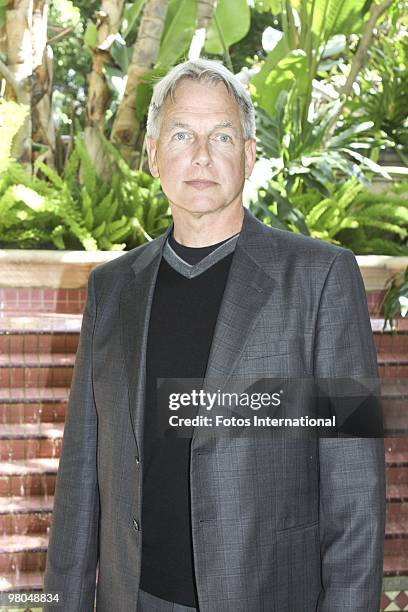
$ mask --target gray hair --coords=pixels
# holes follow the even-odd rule
[[[154,139],[158,139],[161,124],[160,117],[162,107],[167,96],[170,95],[174,103],[174,91],[179,80],[183,78],[189,78],[195,81],[218,82],[223,82],[230,94],[234,96],[239,106],[244,139],[255,138],[255,110],[249,93],[237,77],[218,60],[201,59],[187,60],[175,66],[162,78],[154,85],[152,98],[149,106],[146,132],[148,136]]]

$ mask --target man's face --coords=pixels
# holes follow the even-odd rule
[[[245,178],[250,176],[255,162],[256,152],[256,143],[253,138],[244,142],[238,104],[222,82],[213,83],[193,81],[185,77],[177,85],[174,95],[175,104],[168,95],[162,108],[160,134],[156,141],[148,137],[146,143],[150,170],[153,176],[160,177],[162,188],[172,206],[191,212],[202,213],[213,212],[231,205],[241,206]],[[196,183],[197,179],[208,183]]]

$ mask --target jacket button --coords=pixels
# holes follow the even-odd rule
[[[139,464],[140,462],[139,458],[136,454],[135,456],[135,460],[136,464]]]
[[[136,531],[140,531],[140,527],[139,522],[135,519],[133,519],[133,527],[134,527]]]

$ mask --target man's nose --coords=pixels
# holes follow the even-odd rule
[[[201,138],[197,140],[196,145],[194,149],[192,160],[193,165],[205,166],[210,164],[212,160],[211,159],[211,155],[207,138]]]

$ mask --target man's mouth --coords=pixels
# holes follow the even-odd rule
[[[215,184],[218,184],[213,181],[201,180],[195,180],[191,181],[185,181],[188,185],[200,190],[208,188],[217,185]]]

